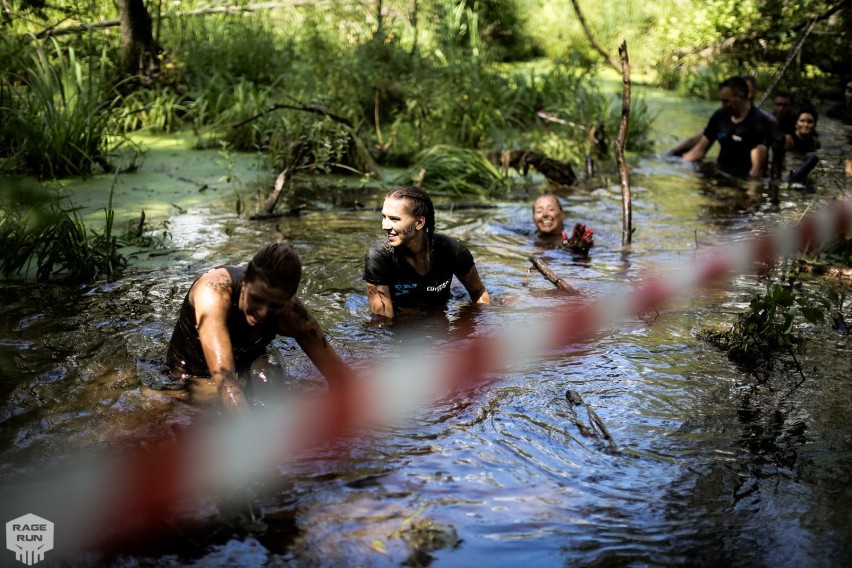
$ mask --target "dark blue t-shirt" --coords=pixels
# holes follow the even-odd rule
[[[757,146],[762,144],[768,147],[771,145],[772,125],[756,107],[752,106],[745,118],[738,123],[734,123],[726,110],[720,109],[713,114],[703,133],[711,143],[719,142],[720,150],[717,162],[722,169],[734,175],[741,176],[748,176],[752,166],[750,152]]]
[[[364,278],[367,283],[388,286],[393,304],[399,307],[426,306],[445,306],[450,299],[450,287],[453,275],[458,278],[466,275],[474,265],[473,257],[469,250],[456,239],[436,233],[434,238],[430,268],[426,275],[419,275],[411,265],[403,259],[397,257],[392,247],[383,239],[375,242],[366,253],[365,260]]]

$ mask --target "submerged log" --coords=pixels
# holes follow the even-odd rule
[[[821,276],[823,275],[832,277],[847,281],[852,281],[852,267],[848,267],[837,265],[815,264],[802,259],[799,259],[799,270],[811,274]]]
[[[489,154],[489,158],[491,162],[501,167],[504,173],[511,167],[521,171],[525,176],[528,172],[530,167],[534,168],[549,181],[558,185],[572,185],[576,182],[577,177],[570,163],[560,161],[549,157],[539,152],[521,149],[497,151]]]

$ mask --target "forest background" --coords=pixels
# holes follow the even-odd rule
[[[293,0],[288,2],[121,0],[111,2],[51,0],[3,0],[0,23],[0,172],[6,179],[0,200],[0,270],[7,276],[32,269],[33,257],[39,279],[59,272],[83,279],[111,273],[123,262],[117,249],[135,236],[113,234],[109,214],[104,232],[88,231],[61,184],[51,183],[67,177],[134,171],[145,153],[135,137],[138,132],[189,133],[196,147],[258,153],[272,172],[282,172],[285,198],[299,194],[299,175],[329,172],[354,174],[364,184],[400,169],[409,180],[428,169],[430,193],[485,198],[506,190],[506,177],[498,170],[500,152],[521,147],[561,163],[579,163],[590,151],[590,133],[599,128],[614,134],[621,114],[620,99],[601,93],[598,77],[619,70],[617,47],[628,43],[633,80],[676,90],[685,96],[715,97],[719,80],[733,74],[753,73],[764,86],[781,77],[778,87],[808,98],[837,96],[842,78],[852,72],[852,52],[847,48],[852,11],[849,1],[725,0],[687,0],[584,2],[577,0],[382,0],[335,2]],[[626,148],[633,151],[649,150],[651,117],[641,97],[634,97]],[[559,130],[544,128],[539,112],[564,120],[571,128]],[[268,194],[274,174],[257,194]],[[136,238],[144,235],[142,218]]]

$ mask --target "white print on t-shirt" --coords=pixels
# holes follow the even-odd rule
[[[429,286],[426,288],[427,292],[439,292],[441,291],[448,286],[451,280],[448,280],[443,283],[439,285],[435,286]]]

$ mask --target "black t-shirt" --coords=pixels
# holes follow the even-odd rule
[[[375,242],[366,253],[365,260],[364,278],[367,283],[388,286],[394,307],[431,306],[445,306],[450,299],[450,287],[453,275],[458,278],[466,275],[474,265],[473,257],[469,250],[456,239],[436,233],[434,238],[430,268],[426,275],[420,276],[411,265],[403,259],[397,257],[392,247],[383,239]]]
[[[816,137],[813,135],[803,138],[794,133],[791,136],[793,144],[793,151],[799,153],[806,153],[816,151]]]
[[[716,162],[722,169],[737,176],[748,176],[752,166],[750,151],[760,144],[767,146],[771,144],[772,125],[756,107],[752,106],[745,118],[738,123],[734,123],[726,110],[720,109],[713,114],[704,132],[711,144],[717,140],[720,145],[720,152]]]
[[[174,376],[191,376],[209,377],[211,373],[207,365],[198,332],[195,311],[189,300],[189,291],[183,301],[167,353],[167,365]],[[245,315],[239,307],[240,290],[245,271],[244,267],[224,266],[231,276],[231,305],[227,318],[227,324],[236,366],[238,371],[248,366],[258,357],[266,352],[266,348],[278,334],[272,323],[263,329],[261,338],[256,341],[250,341],[251,330],[246,321]]]

